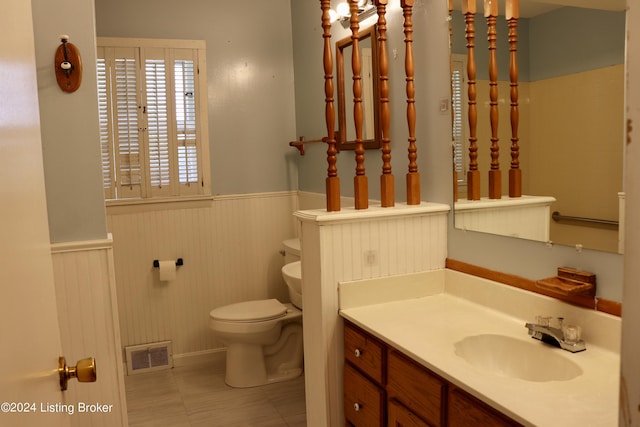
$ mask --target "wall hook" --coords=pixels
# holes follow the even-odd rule
[[[69,93],[74,92],[79,88],[82,80],[82,63],[80,53],[76,46],[69,42],[69,35],[60,35],[61,42],[56,51],[54,61],[54,66],[57,83],[62,90]]]

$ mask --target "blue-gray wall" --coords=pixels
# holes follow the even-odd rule
[[[44,166],[50,234],[52,243],[88,240],[103,239],[107,236],[102,181],[98,123],[97,118],[98,110],[96,84],[96,63],[94,9],[92,0],[33,0],[32,3]],[[74,93],[63,92],[57,85],[54,74],[54,53],[60,43],[60,34],[69,34],[70,41],[80,49],[84,71],[80,88]]]
[[[224,2],[205,0],[176,1],[172,0],[96,0],[96,28],[98,37],[125,37],[191,39],[205,40],[207,45],[208,90],[209,104],[209,133],[212,181],[212,192],[217,195],[267,192],[297,189],[295,150],[287,145],[289,141],[296,139],[291,22],[289,0],[253,0]]]
[[[518,22],[518,68],[520,81],[535,81],[624,63],[625,27],[625,13],[572,7],[564,7],[530,18],[521,18]],[[488,47],[486,18],[481,14],[475,14],[475,43],[478,80],[488,80]],[[460,11],[453,11],[452,19],[453,29],[452,53],[466,55],[465,19]],[[498,80],[509,81],[509,43],[505,36],[497,40]],[[503,15],[497,18],[497,34],[507,35],[508,25]]]

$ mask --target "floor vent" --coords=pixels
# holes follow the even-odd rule
[[[152,343],[130,346],[126,346],[125,350],[127,366],[127,373],[128,375],[159,370],[173,368],[172,345],[171,341],[164,341]]]

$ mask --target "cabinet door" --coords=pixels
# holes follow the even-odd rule
[[[363,427],[384,426],[384,393],[382,389],[366,378],[348,363],[344,364],[344,412],[346,420],[356,427]]]
[[[427,422],[436,427],[443,425],[444,407],[446,399],[446,382],[422,366],[396,351],[390,351],[388,358],[388,366],[387,371],[388,379],[387,388],[388,398],[397,400]]]
[[[409,410],[394,399],[389,401],[388,402],[387,411],[388,409],[388,421],[387,426],[390,427],[431,427],[430,426]]]
[[[385,355],[386,354],[384,345],[364,331],[345,321],[344,336],[344,349],[345,359],[380,385],[384,382],[383,370]]]
[[[521,425],[462,390],[450,385],[448,400],[448,426],[453,427],[483,426],[502,427],[517,427]]]

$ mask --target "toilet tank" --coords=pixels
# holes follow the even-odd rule
[[[288,239],[283,242],[284,252],[284,263],[286,264],[300,260],[300,238],[291,238],[293,239]]]

